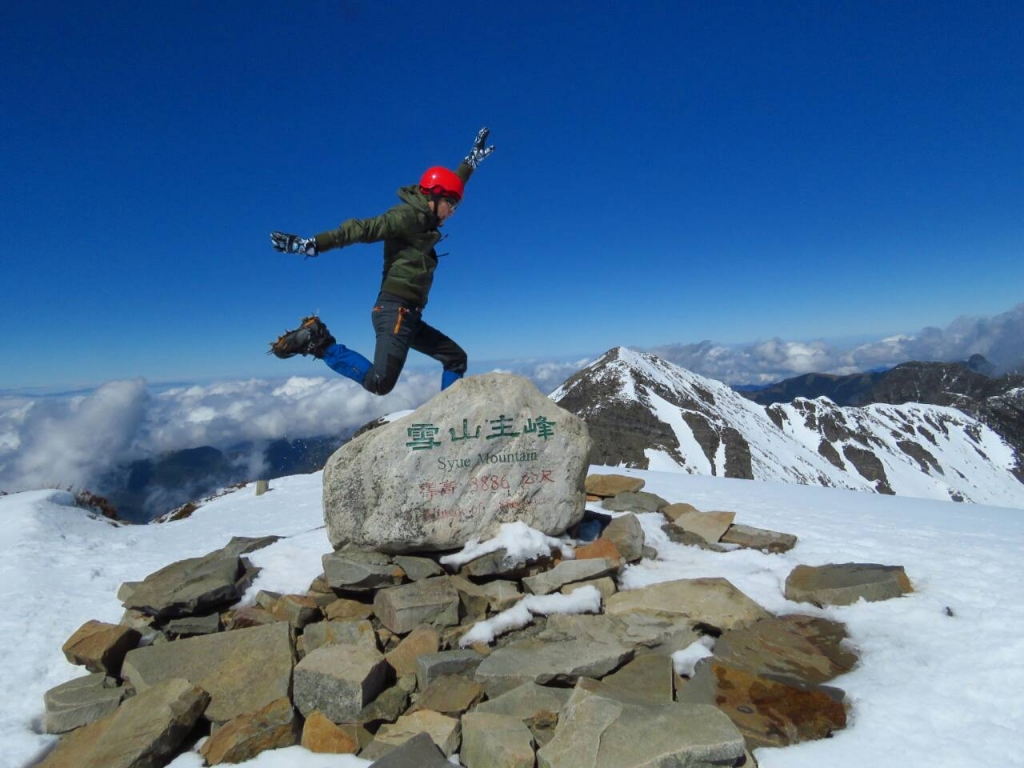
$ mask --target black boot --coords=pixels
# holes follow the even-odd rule
[[[286,359],[298,354],[305,355],[311,355],[317,358],[322,358],[327,349],[336,343],[335,338],[331,335],[326,326],[315,314],[304,318],[297,329],[285,332],[276,341],[271,343],[269,352],[282,359]]]

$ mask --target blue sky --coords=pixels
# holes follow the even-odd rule
[[[1024,7],[1018,2],[430,3],[337,1],[332,2],[6,3],[0,13],[0,86],[4,107],[0,169],[0,387],[77,386],[139,376],[151,381],[326,372],[311,360],[278,361],[263,354],[268,340],[316,309],[341,341],[367,354],[373,348],[369,312],[380,283],[380,245],[355,246],[306,261],[271,251],[267,233],[274,228],[310,236],[354,217],[380,214],[430,164],[457,164],[480,126],[489,125],[497,150],[472,179],[464,203],[450,224],[426,319],[464,345],[473,360],[583,355],[620,345],[828,338],[912,331],[964,315],[994,315],[1024,301],[1024,63],[1019,54]]]

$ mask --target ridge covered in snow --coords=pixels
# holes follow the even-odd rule
[[[1024,508],[1024,486],[1013,473],[1019,462],[1013,449],[987,425],[951,407],[917,404],[840,407],[825,398],[768,406],[758,405],[721,383],[695,374],[648,353],[617,347],[567,381],[550,396],[558,403],[586,420],[597,445],[595,461],[611,465],[759,480],[771,480],[884,493]]]

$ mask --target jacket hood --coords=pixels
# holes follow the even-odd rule
[[[429,206],[430,198],[421,192],[420,187],[416,184],[399,188],[397,194],[400,200],[409,205],[419,212],[433,214]]]

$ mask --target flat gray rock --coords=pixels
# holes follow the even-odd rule
[[[602,533],[601,538],[612,541],[625,561],[631,563],[642,560],[645,543],[645,534],[639,521],[634,514],[627,514],[614,519],[607,525]]]
[[[741,592],[723,577],[678,580],[654,584],[640,589],[617,593],[606,601],[605,611],[607,615],[615,616],[639,613],[673,619],[684,619],[709,625],[722,631],[749,624],[771,616],[769,612]]]
[[[410,580],[417,581],[444,574],[443,568],[436,562],[430,558],[418,557],[414,557],[406,555],[396,555],[393,561],[403,569]]]
[[[631,700],[655,704],[666,704],[674,701],[674,672],[672,660],[669,655],[651,655],[639,656],[626,664],[620,669],[601,679],[602,687],[611,692],[611,697],[620,692]]]
[[[600,687],[581,680],[569,701],[552,740],[537,752],[537,768],[648,768],[652,766],[683,766],[697,768],[711,768],[715,766],[732,766],[745,753],[743,736],[726,715],[713,706],[672,702],[658,705],[633,704],[613,699],[591,689]]]
[[[124,688],[119,685],[117,680],[100,673],[96,673],[74,679],[47,691],[43,698],[46,711],[44,719],[44,729],[46,733],[56,734],[68,732],[105,717],[117,709],[125,694]]]
[[[497,714],[471,712],[462,717],[462,746],[460,752],[460,761],[468,768],[534,768],[535,758],[532,734],[525,724],[516,718]]]
[[[125,582],[118,594],[125,607],[163,618],[173,618],[214,612],[235,604],[242,596],[241,580],[247,569],[239,556],[226,556],[218,552],[199,558],[191,558],[173,563],[149,575],[141,582]]]
[[[755,549],[770,553],[782,553],[791,550],[796,544],[798,539],[795,535],[783,533],[766,529],[760,529],[749,526],[732,524],[720,539],[720,543],[734,545],[750,549]]]
[[[174,678],[166,680],[127,700],[113,713],[64,737],[53,751],[39,764],[39,768],[141,768],[166,765],[195,726],[210,698],[203,690],[183,679]]]
[[[322,558],[325,579],[332,589],[344,590],[367,591],[396,585],[401,583],[404,571],[394,564],[390,557],[382,553],[356,548],[347,548],[342,551],[325,554]]]
[[[447,576],[430,578],[404,585],[380,590],[376,593],[373,605],[375,614],[383,626],[396,634],[406,634],[422,624],[444,627],[459,625],[460,595]]]
[[[633,647],[610,635],[598,634],[570,637],[545,631],[536,637],[519,641],[495,650],[482,661],[476,672],[475,679],[482,684],[490,697],[495,697],[525,683],[572,685],[581,677],[600,678],[618,667],[633,656]]]
[[[641,491],[631,492],[621,492],[613,497],[604,499],[601,504],[604,509],[615,512],[637,512],[641,513],[656,512],[669,505],[668,501],[661,497],[651,493]]]
[[[524,721],[536,718],[541,713],[546,712],[559,713],[571,696],[571,689],[543,686],[533,682],[528,682],[480,704],[473,710],[476,712],[507,715]]]
[[[459,573],[476,578],[503,577],[508,579],[517,578],[527,575],[530,567],[535,562],[509,555],[508,551],[503,548],[474,559],[463,566]]]
[[[223,723],[242,714],[259,710],[278,699],[289,695],[295,655],[291,630],[285,622],[175,641],[136,649],[127,654],[122,669],[123,678],[140,693],[165,680],[184,677],[194,682],[209,694],[210,702],[203,716],[215,723]]]
[[[452,764],[448,762],[444,754],[434,743],[427,733],[423,732],[394,748],[385,755],[372,763],[371,768],[452,768]]]
[[[557,591],[563,586],[576,582],[599,578],[618,571],[618,564],[607,558],[593,558],[581,560],[564,560],[552,569],[541,572],[535,576],[523,579],[523,583],[527,590],[536,595],[545,595]]]
[[[425,690],[438,677],[449,675],[472,675],[484,658],[479,652],[471,650],[452,650],[421,654],[416,659],[416,674],[418,686],[421,691]]]
[[[118,596],[126,608],[138,610],[150,615],[167,618],[209,614],[228,607],[238,601],[257,571],[243,555],[261,549],[274,543],[280,537],[270,536],[257,538],[233,537],[224,547],[197,558],[191,558],[173,563],[149,575],[142,582],[125,582],[119,589]]]
[[[685,531],[696,534],[709,543],[716,544],[728,530],[736,516],[734,512],[724,511],[715,511],[703,512],[693,511],[682,513],[675,518],[674,524]]]

